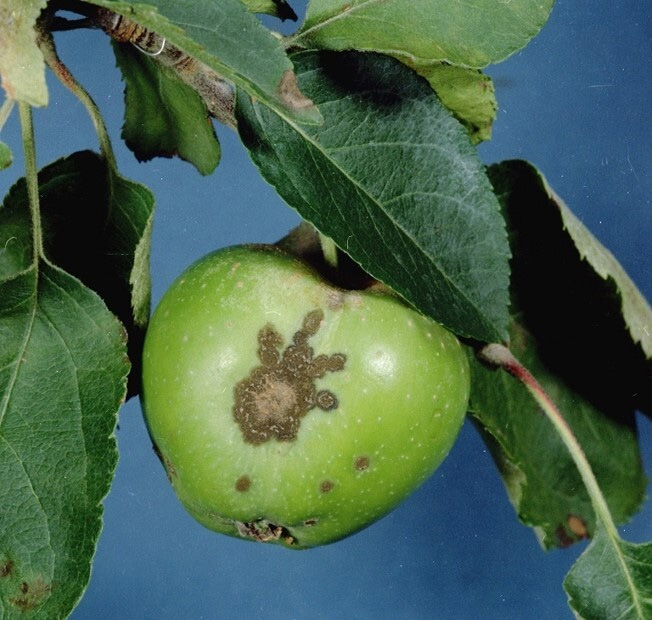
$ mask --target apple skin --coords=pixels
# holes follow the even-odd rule
[[[143,408],[149,432],[178,497],[190,514],[206,527],[231,536],[274,543],[297,549],[330,543],[358,531],[388,513],[430,476],[452,448],[465,416],[470,386],[468,361],[457,339],[442,327],[408,307],[393,294],[373,290],[351,291],[334,287],[303,262],[271,246],[235,246],[212,253],[192,265],[166,292],[151,320],[146,337],[143,361]]]

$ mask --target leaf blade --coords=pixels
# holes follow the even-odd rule
[[[3,568],[0,584],[0,605],[7,618],[22,617],[31,612],[46,617],[62,617],[68,614],[85,590],[90,574],[90,564],[101,527],[102,501],[109,488],[117,460],[114,432],[117,410],[125,396],[128,365],[123,329],[99,298],[75,279],[43,261],[0,284],[0,394],[0,451],[3,500],[0,506],[0,564]]]
[[[515,355],[533,372],[563,413],[586,452],[617,523],[625,522],[638,508],[644,497],[646,484],[638,448],[634,411],[650,409],[650,364],[623,311],[623,296],[628,296],[633,285],[628,278],[618,285],[622,269],[551,191],[537,169],[525,161],[509,161],[489,167],[489,174],[507,221],[513,257],[511,293],[512,303],[511,347]],[[564,546],[596,531],[592,506],[570,457],[518,382],[503,373],[493,373],[474,359],[471,410],[485,434],[485,439],[503,476],[510,498],[523,522],[536,528],[545,547]],[[643,299],[639,325],[652,320],[652,314]],[[603,258],[609,269],[606,279],[594,267],[595,259],[601,268]]]
[[[527,391],[518,380],[504,373],[487,368],[471,354],[472,376],[470,411],[500,472],[510,499],[521,521],[533,529],[544,548],[564,547],[593,535],[596,530],[596,521],[592,503],[573,461],[565,446]],[[616,522],[624,523],[638,510],[644,500],[647,481],[643,470],[637,438],[634,411],[622,412],[618,419],[595,407],[585,398],[573,390],[543,362],[539,354],[536,338],[514,320],[510,331],[512,352],[537,379],[561,411],[566,421],[584,449]]]
[[[298,18],[290,4],[285,0],[241,0],[247,7],[249,11],[256,13],[265,13],[279,18],[284,21],[288,19],[295,22]]]
[[[513,160],[491,166],[488,171],[512,233],[512,249],[515,256],[512,267],[513,303],[526,321],[526,327],[536,336],[544,361],[568,380],[574,388],[604,410],[616,413],[629,408],[652,412],[652,333],[645,327],[652,324],[652,309],[611,253],[584,227],[549,187],[542,174],[527,161]],[[549,303],[554,299],[565,303]]]
[[[197,93],[177,78],[173,71],[128,45],[114,44],[113,49],[125,83],[125,119],[122,131],[122,137],[139,161],[146,161],[158,156],[171,157],[176,155],[194,165],[201,175],[211,174],[220,162],[220,147],[205,105]]]
[[[36,42],[37,34],[35,28],[37,18],[47,4],[47,0],[24,0],[19,3],[9,0],[0,0],[0,39],[3,43],[0,47],[0,75],[2,79],[2,85],[10,98],[28,103],[34,106],[46,106],[48,101],[48,94],[45,79],[45,62]]]
[[[499,339],[506,336],[507,242],[493,194],[486,185],[483,169],[463,129],[440,104],[427,84],[398,62],[381,55],[306,53],[293,56],[302,88],[318,103],[326,121],[321,127],[299,126],[239,96],[236,110],[241,137],[264,176],[291,206],[333,240],[369,273],[395,289],[419,309],[456,332],[482,339]],[[450,221],[464,221],[464,226],[451,228]]]
[[[4,142],[0,141],[0,171],[10,167],[13,161],[13,157],[12,153],[10,149]]]
[[[495,2],[491,0],[476,0],[472,3],[447,0],[419,0],[408,2],[401,0],[311,0],[303,27],[291,41],[302,46],[336,50],[353,49],[391,54],[415,68],[441,61],[477,69],[502,60],[522,47],[535,36],[547,20],[553,1],[520,0],[509,2]]]
[[[600,526],[595,538],[569,572],[564,581],[564,587],[569,597],[569,604],[574,610],[578,618],[589,620],[645,620],[652,617],[652,543],[634,544],[619,539],[611,540],[604,528]]]

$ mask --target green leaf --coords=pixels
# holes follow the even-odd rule
[[[286,0],[241,0],[246,6],[249,11],[256,13],[263,13],[275,16],[284,21],[288,19],[293,21],[297,21],[297,15]]]
[[[101,157],[91,151],[82,151],[56,161],[42,169],[38,176],[45,252],[50,260],[77,277],[103,297],[111,309],[128,324],[131,316],[137,325],[145,326],[149,313],[149,276],[146,269],[154,203],[153,197],[146,187],[109,172]],[[0,242],[16,237],[7,247],[15,265],[14,273],[24,267],[31,254],[31,240],[28,233],[21,234],[20,229],[29,231],[28,201],[25,180],[21,179],[11,189],[0,211],[2,236]],[[11,270],[5,266],[5,274],[11,275]],[[18,221],[17,225],[6,224]]]
[[[613,545],[603,527],[599,527],[594,540],[571,569],[564,582],[564,587],[569,596],[569,602],[579,620],[647,620],[652,617],[652,543],[632,544],[619,539]]]
[[[236,111],[241,137],[264,177],[274,186],[282,197],[373,276],[389,285],[420,310],[456,332],[482,340],[501,340],[507,333],[508,246],[498,204],[466,132],[443,107],[426,82],[391,57],[370,54],[304,52],[293,56],[301,88],[320,106],[326,122],[321,126],[302,126],[238,92]]]
[[[125,82],[125,122],[121,136],[140,161],[152,159],[157,156],[171,157],[176,155],[194,165],[202,175],[211,174],[220,160],[220,147],[203,100],[191,87],[183,83],[172,70],[129,45],[114,44],[113,49]]]
[[[539,31],[546,22],[554,0],[511,0],[506,2],[491,0],[343,0],[310,0],[304,25],[289,42],[294,45],[336,50],[356,49],[362,51],[374,51],[393,55],[415,68],[441,61],[468,67],[481,68],[491,63],[500,61],[526,45]]]
[[[0,285],[0,524],[0,616],[6,619],[66,617],[83,593],[89,578],[91,562],[101,527],[102,501],[108,491],[117,460],[114,432],[118,407],[124,399],[128,364],[122,327],[97,296],[72,277],[42,260]]]
[[[37,34],[35,28],[36,21],[40,13],[46,6],[48,0],[0,0],[0,59],[0,74],[3,86],[8,96],[17,101],[24,101],[34,106],[46,106],[48,101],[48,94],[45,79],[45,62],[36,42]]]
[[[12,153],[9,147],[5,143],[0,141],[0,170],[3,170],[11,166],[13,160]]]
[[[515,161],[494,165],[488,170],[507,220],[513,257],[511,290],[513,320],[510,332],[512,353],[534,374],[559,407],[586,452],[616,522],[624,522],[635,513],[643,499],[646,482],[642,470],[633,413],[650,405],[650,363],[643,350],[644,331],[637,326],[652,324],[649,307],[611,255],[590,234],[550,190],[538,171],[527,162]],[[558,437],[520,383],[505,373],[492,371],[475,361],[470,409],[481,426],[521,521],[535,527],[545,547],[564,546],[595,531],[594,513],[578,472]]]
[[[652,309],[610,252],[600,244],[552,191],[536,168],[524,161],[509,161],[490,167],[489,174],[502,205],[512,238],[512,281],[513,301],[521,315],[519,320],[536,338],[543,361],[593,404],[617,418],[621,411],[641,410],[652,413],[652,331]]]
[[[423,67],[417,69],[418,73],[427,79],[443,103],[467,129],[474,143],[491,139],[491,128],[497,112],[497,105],[493,83],[491,79],[478,70],[452,65],[440,63]]]
[[[158,34],[190,56],[269,106],[299,122],[318,123],[322,119],[315,106],[298,91],[290,60],[285,53],[282,45],[239,0],[142,0],[138,2],[127,2],[116,0],[88,0],[92,4],[107,8]],[[187,73],[201,71],[205,68],[195,63],[190,63],[181,69]]]
[[[134,369],[130,379],[137,382],[142,341],[149,314],[150,300],[149,254],[154,198],[146,187],[109,172],[101,157],[89,151],[82,151],[57,161],[41,170],[38,176],[45,252],[49,259],[78,278],[102,297],[112,312],[118,316],[129,331],[129,351]],[[26,183],[22,178],[9,192],[0,211],[0,280],[14,275],[30,265],[32,253]],[[139,388],[135,382],[129,387],[132,393]]]
[[[470,411],[479,427],[502,476],[510,499],[521,521],[533,528],[544,548],[563,547],[595,533],[595,516],[591,502],[574,463],[564,444],[523,385],[507,373],[485,367],[471,355],[472,377]],[[551,371],[541,359],[538,348],[539,342],[525,329],[514,321],[510,331],[512,352],[534,375],[561,411],[586,453],[616,522],[625,522],[639,509],[645,495],[646,481],[641,462],[635,425],[634,410],[625,410],[615,419],[572,390],[562,377]]]

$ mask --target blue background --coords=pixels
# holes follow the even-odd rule
[[[451,454],[430,480],[393,513],[358,535],[323,548],[300,552],[218,536],[197,525],[176,500],[146,436],[138,402],[132,399],[121,411],[118,435],[120,459],[115,482],[106,502],[105,523],[88,592],[72,617],[78,620],[102,618],[141,619],[411,619],[571,619],[561,581],[585,545],[551,553],[542,551],[530,530],[517,522],[493,463],[474,428],[467,422]],[[597,3],[592,0],[559,0],[545,29],[525,50],[488,71],[495,79],[500,109],[492,141],[479,149],[486,162],[523,157],[536,164],[571,208],[622,263],[649,300],[652,295],[652,85],[652,11],[648,2],[632,1]],[[154,302],[189,263],[217,247],[251,241],[275,241],[299,221],[295,215],[260,178],[233,132],[219,128],[224,157],[215,174],[203,179],[187,164],[163,159],[140,165],[117,138],[122,124],[122,86],[106,37],[99,32],[61,33],[57,39],[61,56],[96,99],[109,125],[122,174],[150,186],[157,198],[152,257]],[[90,121],[77,101],[50,78],[51,106],[35,113],[39,166],[78,149],[98,147]],[[15,147],[16,164],[0,176],[2,194],[22,171],[16,114],[3,132],[3,140]],[[652,540],[652,501],[621,531],[631,541]],[[652,474],[652,423],[639,416],[643,456],[647,473]]]

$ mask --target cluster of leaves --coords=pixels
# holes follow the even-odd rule
[[[481,69],[521,49],[545,24],[553,0],[476,0],[474,12],[464,2],[447,0],[311,0],[302,26],[289,38],[276,37],[251,13],[266,12],[283,19],[297,17],[285,0],[123,0],[23,0],[18,10],[12,0],[0,0],[0,73],[8,99],[0,110],[0,129],[14,100],[21,102],[21,118],[29,128],[28,106],[46,105],[45,64],[86,104],[98,128],[102,153],[78,152],[39,171],[31,168],[6,196],[0,214],[0,610],[9,618],[30,612],[58,618],[70,612],[85,588],[101,521],[101,502],[110,485],[116,458],[113,432],[118,407],[127,394],[126,327],[128,331],[132,394],[137,392],[139,349],[149,310],[149,238],[154,200],[147,189],[118,175],[98,111],[56,56],[48,31],[63,26],[58,10],[78,12],[84,24],[107,30],[126,84],[123,138],[139,159],[178,155],[207,175],[219,164],[220,150],[209,116],[235,127],[262,175],[297,212],[368,272],[468,342],[474,372],[470,411],[491,450],[520,519],[536,531],[545,547],[565,546],[583,537],[596,537],[564,583],[577,616],[588,618],[645,618],[652,612],[652,547],[623,543],[597,518],[570,454],[524,389],[514,378],[481,364],[472,352],[484,342],[508,342],[558,403],[585,449],[615,522],[625,522],[641,505],[645,488],[633,412],[651,412],[649,306],[614,259],[556,197],[538,171],[525,161],[509,161],[484,168],[473,145],[490,137],[496,106],[493,85]],[[10,148],[0,142],[0,168],[11,165]],[[85,246],[68,238],[83,225]]]

